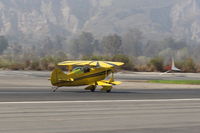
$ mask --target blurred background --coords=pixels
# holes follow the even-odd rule
[[[164,66],[169,65],[173,56],[176,66],[185,72],[200,72],[200,66],[200,1],[198,0],[108,0],[20,0],[0,0],[0,69],[25,70],[52,70],[58,62],[66,60],[72,60],[76,59],[83,60],[104,60],[121,61],[126,62],[122,69],[136,71],[164,71]]]

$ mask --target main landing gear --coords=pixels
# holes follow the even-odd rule
[[[100,90],[106,92],[108,93],[111,92],[112,86],[101,86],[104,87]],[[96,89],[96,85],[91,85],[87,87],[86,86],[85,90],[91,90],[89,91],[94,92]]]
[[[111,89],[106,91],[107,93],[111,92]]]
[[[94,92],[96,88],[96,85],[91,85],[87,87],[86,86],[85,90],[91,90],[89,91]]]
[[[112,86],[101,86],[104,87],[100,90],[102,91],[106,91],[107,93],[111,92]]]

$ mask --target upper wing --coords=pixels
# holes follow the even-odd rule
[[[118,62],[104,61],[66,61],[58,63],[58,65],[75,66],[73,65],[79,66],[83,66],[87,65],[92,66],[96,66],[108,68],[118,66],[120,66],[124,64],[123,62]]]
[[[65,65],[69,66],[74,65],[79,65],[77,66],[81,65],[80,66],[89,64],[91,61],[66,61],[58,63],[58,65]]]

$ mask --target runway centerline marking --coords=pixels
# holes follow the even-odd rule
[[[77,101],[33,101],[21,102],[23,101],[15,102],[0,102],[0,106],[2,104],[41,104],[56,103],[54,104],[59,103],[112,103],[110,102],[115,103],[130,102],[163,102],[178,101],[200,101],[200,98],[194,98],[190,99],[153,99],[137,100],[95,100],[91,101],[93,100]]]

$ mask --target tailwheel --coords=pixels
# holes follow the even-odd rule
[[[54,92],[60,87],[54,86],[52,87],[53,91]]]

